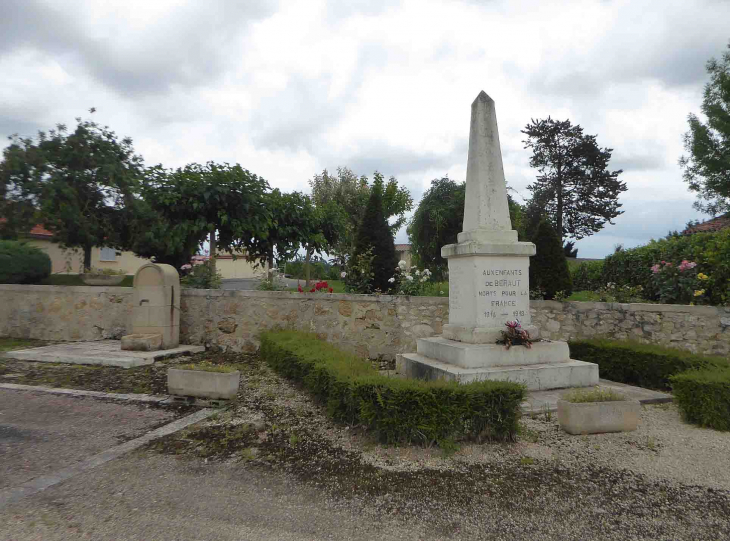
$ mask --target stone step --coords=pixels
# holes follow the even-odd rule
[[[483,368],[463,368],[415,353],[399,355],[399,364],[407,377],[428,380],[444,379],[464,383],[470,383],[475,381],[492,380],[512,381],[526,385],[527,389],[532,391],[574,387],[594,386],[598,384],[598,365],[576,360],[569,360],[561,363],[537,364],[518,366]]]
[[[523,346],[514,346],[509,349],[502,345],[496,344],[474,344],[456,341],[437,336],[417,340],[417,353],[438,360],[463,368],[483,368],[562,363],[570,360],[567,342],[551,341],[542,341],[533,343],[531,349]]]

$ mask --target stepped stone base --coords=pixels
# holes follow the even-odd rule
[[[488,368],[464,368],[416,353],[399,355],[397,361],[400,371],[410,378],[429,380],[443,379],[463,383],[487,380],[511,381],[526,385],[527,389],[532,391],[574,387],[594,386],[598,384],[598,365],[581,361],[574,360],[552,363],[492,367]]]
[[[463,368],[486,368],[512,366],[559,363],[570,360],[567,342],[551,341],[534,342],[531,348],[516,345],[507,350],[505,346],[493,343],[489,344],[478,344],[466,343],[452,340],[439,336],[417,340],[417,353],[423,356],[442,361]]]

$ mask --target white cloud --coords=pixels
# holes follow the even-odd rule
[[[148,163],[177,167],[193,161],[235,161],[285,190],[307,190],[307,180],[326,167],[349,166],[359,174],[395,174],[417,200],[433,178],[445,175],[464,180],[471,101],[484,88],[496,102],[507,182],[523,196],[534,177],[520,131],[533,118],[568,118],[599,138],[599,145],[614,148],[613,168],[624,168],[629,191],[622,198],[627,212],[599,234],[578,244],[583,256],[595,258],[611,251],[614,243],[642,243],[697,216],[677,165],[688,113],[699,109],[707,59],[721,54],[726,46],[730,3],[702,1],[574,1],[555,4],[536,1],[450,2],[425,1],[381,2],[236,2],[5,0],[0,29],[0,71],[5,75],[0,92],[0,136],[18,132],[26,136],[61,122],[70,124],[94,105],[96,120],[131,138]],[[396,240],[407,241],[404,230]]]

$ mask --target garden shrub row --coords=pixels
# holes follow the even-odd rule
[[[726,358],[696,355],[691,353],[658,346],[627,341],[593,340],[569,342],[571,358],[598,364],[601,377],[613,381],[652,389],[671,390],[682,414],[688,422],[720,430],[730,430],[730,363]]]
[[[685,371],[729,366],[728,361],[720,357],[704,356],[651,344],[642,344],[637,342],[600,339],[572,341],[569,344],[571,358],[598,364],[601,377],[613,381],[651,389],[672,390],[670,378]]]
[[[38,248],[21,241],[6,241],[0,241],[0,283],[11,284],[30,284],[37,283],[49,276],[51,272],[51,261],[49,255]]]
[[[659,292],[652,278],[651,266],[663,260],[676,264],[684,260],[697,262],[697,272],[702,272],[710,277],[704,286],[707,291],[706,295],[712,305],[721,305],[730,302],[730,228],[716,233],[699,233],[684,236],[676,235],[636,248],[618,251],[604,259],[601,280],[604,285],[610,281],[619,285],[642,286],[644,296],[650,300],[658,300]]]
[[[730,367],[683,372],[670,378],[673,389],[674,397],[685,419],[689,422],[702,426],[726,431],[730,430]]]
[[[607,284],[603,279],[603,260],[597,261],[588,261],[578,264],[570,266],[571,277],[573,286],[573,291],[597,291]]]
[[[487,381],[461,385],[454,382],[435,381],[431,382],[386,377],[379,374],[368,361],[343,352],[331,344],[316,339],[315,335],[296,331],[271,331],[262,334],[260,352],[264,360],[280,374],[303,384],[327,409],[329,415],[338,422],[364,425],[375,432],[382,442],[391,443],[446,444],[460,438],[478,440],[514,440],[517,430],[521,403],[525,394],[524,387],[515,383]]]

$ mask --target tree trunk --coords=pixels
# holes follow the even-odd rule
[[[91,268],[91,258],[92,246],[85,246],[84,249],[84,255],[83,272],[85,272],[89,269]]]
[[[307,248],[306,256],[305,261],[305,272],[306,286],[308,290],[310,286],[310,281],[311,269],[310,264],[312,252],[310,248]]]
[[[267,278],[269,282],[273,284],[273,269],[274,265],[273,250],[269,252],[268,258],[268,262]]]
[[[215,231],[212,231],[209,236],[209,243],[210,265],[211,275],[215,277],[216,271],[216,256],[217,248],[216,235]]]

